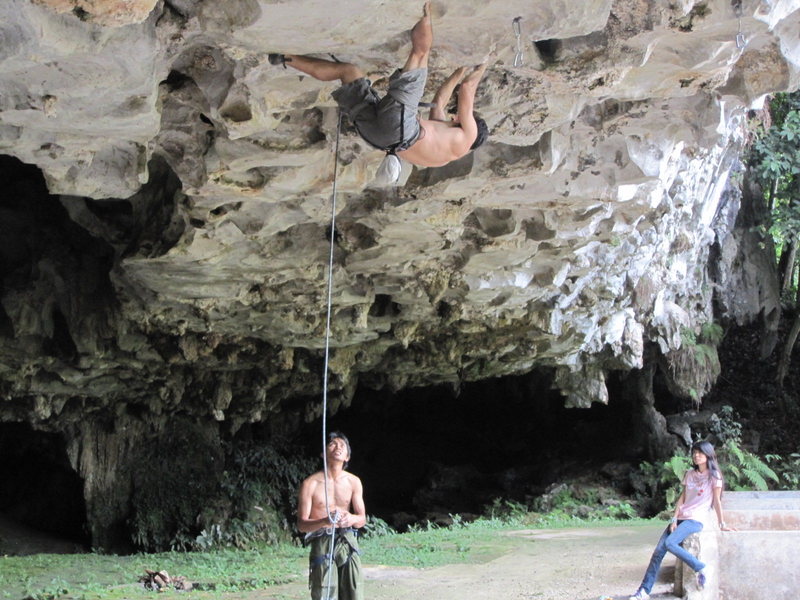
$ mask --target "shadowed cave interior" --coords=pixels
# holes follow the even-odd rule
[[[86,510],[83,494],[83,481],[70,466],[62,436],[54,433],[35,431],[27,423],[3,423],[0,427],[0,478],[0,512],[7,518],[32,528],[85,545],[90,543],[86,526]]]
[[[549,485],[573,478],[595,475],[622,493],[629,492],[624,479],[614,479],[614,470],[603,466],[641,461],[641,449],[630,443],[631,413],[616,377],[609,380],[611,402],[588,409],[569,409],[563,407],[563,397],[551,387],[551,373],[541,370],[528,375],[493,379],[464,384],[457,396],[450,386],[418,388],[397,393],[360,389],[350,405],[329,419],[329,431],[340,430],[350,438],[354,454],[348,469],[363,479],[368,513],[380,517],[398,529],[426,520],[445,522],[449,514],[479,515],[496,499],[528,502],[545,491]],[[60,434],[37,431],[23,423],[1,423],[0,428],[0,477],[4,483],[0,492],[0,512],[12,520],[85,546],[89,545],[82,480],[69,465],[64,440]],[[320,456],[321,423],[317,421],[301,426],[294,437],[310,456]],[[243,427],[232,439],[261,439],[265,432],[261,427]],[[672,404],[664,388],[658,405]]]
[[[609,377],[609,405],[594,404],[590,409],[565,408],[563,397],[551,387],[551,374],[544,370],[521,376],[499,378],[464,384],[457,396],[449,385],[413,389],[395,393],[360,389],[349,408],[341,410],[329,422],[329,431],[340,431],[349,437],[354,452],[348,469],[363,479],[367,511],[401,529],[415,521],[445,518],[449,513],[480,514],[496,499],[523,502],[543,493],[548,486],[568,478],[600,473],[605,464],[642,461],[642,449],[631,442],[632,412],[621,392],[621,378]],[[657,409],[674,411],[688,408],[669,394],[657,374],[654,384]],[[305,425],[302,439],[310,454],[320,455],[320,423]],[[630,492],[622,480],[615,481],[609,472],[608,484],[621,486],[620,493]]]

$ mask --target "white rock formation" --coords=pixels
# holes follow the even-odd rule
[[[367,385],[401,387],[484,378],[548,367],[572,406],[607,401],[606,372],[641,367],[646,343],[655,341],[664,355],[680,347],[682,330],[714,319],[708,261],[716,227],[727,241],[735,218],[721,200],[746,134],[746,109],[768,93],[795,88],[800,80],[800,1],[732,0],[691,1],[439,0],[433,3],[435,40],[428,96],[453,68],[487,59],[491,65],[476,102],[493,133],[484,148],[442,169],[405,169],[403,187],[387,192],[368,187],[382,155],[368,148],[345,123],[339,157],[332,329],[332,384],[346,403],[359,379]],[[220,419],[262,420],[287,396],[318,394],[325,327],[326,271],[337,116],[329,85],[268,64],[268,51],[328,54],[362,65],[379,87],[409,51],[408,31],[420,14],[421,2],[269,0],[132,2],[9,0],[0,6],[0,152],[38,166],[73,220],[114,249],[113,308],[89,320],[85,303],[51,292],[56,283],[5,288],[1,303],[14,332],[4,343],[6,398],[31,398],[21,413],[41,422],[58,414],[63,397],[132,400],[165,413],[191,398],[196,412]],[[23,340],[51,339],[58,318],[76,347],[77,358],[48,358],[26,349]],[[511,23],[520,15],[525,64],[512,67],[516,43]],[[748,318],[773,300],[758,297],[760,304],[732,309],[736,318]],[[168,186],[164,160],[181,181]],[[152,216],[155,205],[171,207],[163,220]]]

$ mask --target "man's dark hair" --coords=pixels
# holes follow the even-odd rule
[[[352,456],[351,446],[348,438],[342,433],[338,431],[328,432],[326,445],[332,442],[336,439],[341,439],[345,442],[348,452],[348,456]],[[350,461],[346,461],[343,466],[346,468]]]
[[[485,120],[479,117],[477,113],[473,112],[473,116],[475,121],[477,125],[478,131],[476,138],[474,142],[470,148],[470,150],[474,150],[483,144],[487,139],[489,134],[489,130]]]

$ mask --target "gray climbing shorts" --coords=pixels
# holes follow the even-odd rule
[[[406,72],[398,70],[391,76],[387,93],[382,99],[372,87],[370,80],[361,78],[337,88],[332,94],[334,99],[355,125],[362,138],[371,145],[382,150],[405,150],[416,142],[420,133],[420,129],[417,111],[424,92],[428,69],[414,69]]]

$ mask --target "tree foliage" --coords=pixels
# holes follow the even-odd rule
[[[751,170],[765,191],[772,214],[771,232],[777,250],[781,254],[782,290],[787,293],[791,290],[794,282],[800,242],[800,91],[787,94],[778,94],[771,100],[769,114],[772,122],[769,127],[758,132],[751,149],[750,164]],[[785,342],[778,366],[776,378],[781,387],[791,364],[791,355],[800,331],[800,312],[798,312]]]
[[[751,150],[750,163],[754,173],[768,196],[772,210],[773,223],[770,230],[778,245],[782,246],[797,239],[800,232],[800,91],[789,94],[778,94],[771,100],[769,114],[772,122],[770,127],[757,131]]]

